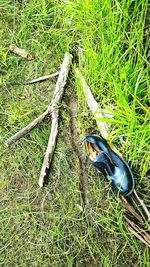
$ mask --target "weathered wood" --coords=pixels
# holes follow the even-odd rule
[[[20,48],[19,48],[14,44],[13,44],[9,46],[9,51],[18,55],[24,58],[25,58],[30,61],[31,60],[33,60],[35,58],[33,53],[30,53],[24,49]]]
[[[68,53],[65,53],[64,59],[60,69],[58,78],[55,88],[51,104],[52,108],[53,107],[57,106],[59,102],[61,102],[62,97],[64,92],[64,88],[66,84],[67,80],[70,67],[70,66],[72,59],[72,55],[67,52]]]
[[[122,196],[121,195],[119,200],[123,207],[128,211],[130,212],[128,213],[131,213],[140,223],[144,223],[143,218],[137,213],[133,207],[134,206],[131,206],[128,202],[125,197]]]
[[[56,144],[56,140],[58,132],[58,110],[56,107],[56,110],[52,111],[51,118],[52,116],[51,130],[47,147],[44,158],[43,162],[39,179],[39,186],[42,187],[44,186],[45,178],[47,177],[49,170],[52,159]]]
[[[50,113],[50,108],[48,108],[45,112],[35,119],[29,124],[18,132],[5,141],[5,145],[8,146],[9,146],[13,143],[18,140],[25,135],[31,131],[36,125],[41,123]]]
[[[59,75],[59,74],[58,70],[57,72],[50,74],[51,75],[42,76],[38,78],[31,80],[26,81],[24,84],[28,84],[26,85],[31,84],[44,81],[51,78],[55,77]]]
[[[96,120],[97,125],[100,131],[102,136],[106,139],[108,136],[108,128],[107,123],[98,121],[97,119],[100,118],[104,118],[104,117],[101,112],[99,108],[98,104],[94,98],[94,97],[91,91],[84,78],[78,69],[77,67],[75,70],[76,76],[80,79],[82,86],[83,91],[88,105]]]
[[[109,134],[108,130],[108,126],[106,122],[98,120],[101,119],[108,118],[108,111],[106,111],[106,115],[105,116],[104,110],[100,109],[96,100],[95,100],[93,95],[90,89],[83,76],[78,69],[77,67],[75,70],[75,72],[77,76],[80,80],[86,101],[87,101],[88,106],[92,113],[96,121],[96,123],[101,134],[103,138],[107,139],[107,138]],[[121,154],[116,148],[113,144],[110,144],[111,147],[115,152],[121,156]]]
[[[137,200],[140,204],[143,209],[144,212],[147,218],[146,218],[149,223],[150,221],[150,214],[148,210],[148,209],[144,203],[144,201],[140,198],[135,190],[134,189],[134,193],[133,191],[135,197],[136,197]]]
[[[124,216],[128,224],[128,227],[129,231],[133,234],[141,241],[149,247],[150,247],[150,234],[149,232],[144,230],[136,224],[126,216]]]
[[[80,186],[81,194],[83,201],[84,205],[84,209],[87,220],[87,221],[91,226],[93,222],[92,214],[92,211],[89,198],[89,194],[88,181],[87,177],[88,175],[86,165],[86,158],[82,150],[82,146],[78,130],[77,118],[78,114],[78,106],[75,95],[71,95],[70,98],[69,105],[70,121],[70,125],[72,144],[74,149],[77,155],[79,163],[80,175]]]
[[[52,101],[49,107],[48,107],[51,111],[52,118],[52,122],[50,135],[47,148],[42,166],[40,175],[39,180],[39,186],[43,188],[44,184],[46,178],[48,174],[49,169],[53,155],[54,149],[55,151],[56,140],[58,132],[58,119],[59,115],[58,106],[60,103],[61,102],[64,91],[64,88],[66,84],[70,67],[70,66],[72,59],[72,55],[68,53],[65,53],[64,59],[62,64],[61,67],[58,78],[55,88]]]
[[[55,89],[52,100],[51,101],[46,111],[38,117],[25,127],[15,134],[5,141],[5,145],[8,146],[9,146],[16,141],[25,135],[33,129],[37,124],[41,123],[44,119],[50,115],[51,111],[51,106],[53,110],[54,105],[55,106],[60,102],[62,97],[67,78],[70,65],[72,59],[72,55],[68,54],[70,53],[65,53],[64,59],[62,64],[58,79],[56,84]]]

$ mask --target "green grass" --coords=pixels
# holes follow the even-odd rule
[[[0,5],[0,31],[1,35],[0,50],[1,63],[0,67],[1,97],[0,95],[1,117],[0,131],[1,135],[0,214],[0,266],[87,266],[99,266],[110,267],[132,266],[149,267],[149,257],[148,248],[129,233],[123,218],[123,211],[109,184],[100,179],[89,163],[88,180],[90,195],[90,201],[93,211],[94,226],[89,226],[79,207],[84,207],[79,187],[80,179],[79,163],[71,142],[69,109],[67,100],[73,91],[77,93],[79,105],[78,122],[81,138],[85,133],[98,132],[96,126],[86,105],[80,84],[74,79],[70,79],[61,109],[61,116],[57,146],[52,166],[48,185],[42,191],[38,187],[38,179],[44,153],[49,135],[50,123],[46,121],[36,128],[29,134],[17,142],[9,149],[5,148],[3,144],[8,137],[20,129],[45,110],[51,99],[56,79],[50,80],[40,84],[24,86],[23,82],[28,79],[46,75],[55,71],[60,67],[65,51],[75,52],[79,46],[83,51],[83,56],[79,58],[79,66],[100,106],[110,108],[110,104],[116,108],[112,111],[114,118],[108,120],[111,124],[111,131],[108,139],[115,143],[128,161],[133,169],[137,191],[143,195],[145,203],[149,205],[148,195],[149,185],[147,174],[149,168],[150,150],[149,136],[150,132],[148,121],[149,117],[149,102],[150,98],[148,73],[149,67],[147,56],[148,52],[149,24],[149,6],[147,0],[133,1],[129,0],[111,1],[98,0],[56,1],[8,1],[4,0]],[[9,45],[13,43],[35,53],[35,60],[30,62],[8,52]],[[120,145],[119,138],[121,134],[124,138],[124,143]],[[101,225],[101,232],[97,232],[97,225]]]

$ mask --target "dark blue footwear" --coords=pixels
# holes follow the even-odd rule
[[[133,192],[134,188],[134,180],[133,175],[126,161],[124,160],[111,149],[107,142],[103,137],[96,135],[91,135],[83,138],[83,142],[85,143],[86,147],[89,157],[91,160],[93,165],[98,171],[103,173],[107,180],[112,181],[113,186],[118,189],[121,194],[128,196]]]

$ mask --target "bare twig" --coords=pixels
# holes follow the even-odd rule
[[[51,130],[47,147],[44,158],[43,162],[39,179],[39,186],[42,187],[44,186],[45,179],[48,174],[49,169],[50,165],[53,155],[56,144],[56,140],[58,132],[58,108],[56,108],[56,109],[52,111],[52,117]]]
[[[104,138],[107,138],[108,134],[108,128],[106,123],[105,122],[101,122],[96,119],[98,118],[102,118],[104,117],[100,111],[98,104],[94,98],[94,97],[90,89],[81,73],[79,71],[77,67],[75,70],[76,75],[78,76],[82,84],[82,88],[88,105],[96,120],[96,122],[101,133]]]
[[[53,97],[51,102],[48,107],[46,111],[33,121],[25,127],[5,141],[5,145],[8,146],[9,146],[16,141],[25,135],[30,131],[38,124],[42,122],[51,112],[51,107],[57,106],[55,105],[58,103],[59,103],[62,97],[65,84],[66,84],[66,81],[72,56],[68,53],[66,53],[62,64],[61,69],[59,73],[58,81],[57,81]],[[65,66],[66,68],[66,73],[65,70]]]
[[[26,81],[24,84],[31,84],[43,81],[47,80],[47,79],[55,77],[59,75],[59,74],[58,70],[57,72],[50,74],[51,75],[42,76],[38,78],[31,80]]]
[[[140,198],[135,190],[134,189],[134,194],[136,198],[140,204],[144,211],[147,217],[148,223],[150,220],[150,214],[145,204],[144,205],[144,201]]]
[[[78,131],[77,118],[77,114],[78,108],[76,100],[74,95],[71,95],[69,103],[70,109],[70,125],[71,131],[72,143],[78,157],[80,169],[80,184],[82,195],[84,206],[84,208],[88,223],[91,224],[92,224],[93,219],[92,218],[92,210],[90,205],[89,196],[88,184],[87,177],[86,163],[86,159],[82,151],[82,146],[80,142],[80,139]]]
[[[5,141],[5,145],[8,146],[9,146],[16,141],[25,135],[33,129],[36,125],[41,123],[50,113],[50,109],[48,108],[45,112],[38,117],[25,127],[15,134]]]
[[[42,167],[41,172],[39,179],[39,186],[42,187],[43,187],[45,180],[47,176],[50,165],[53,155],[54,149],[55,149],[57,133],[58,133],[58,114],[59,116],[58,109],[58,105],[61,101],[64,92],[64,88],[66,84],[70,66],[72,59],[72,55],[68,54],[70,53],[65,53],[64,59],[60,70],[58,79],[56,84],[54,93],[52,101],[49,107],[50,110],[51,108],[52,116],[52,124],[51,131],[49,139],[47,148],[44,159]]]
[[[133,234],[140,240],[145,244],[150,247],[150,235],[149,231],[146,231],[144,230],[136,224],[126,216],[124,215],[125,218],[128,224],[128,228],[131,233]]]
[[[120,201],[123,207],[131,213],[140,223],[144,223],[143,219],[142,218],[135,210],[128,202],[123,196],[120,196]]]
[[[80,80],[82,84],[82,88],[88,105],[96,121],[98,128],[99,129],[102,136],[103,136],[106,140],[109,134],[108,131],[108,127],[107,123],[99,120],[97,119],[108,117],[107,112],[106,113],[106,117],[104,111],[105,110],[100,109],[96,100],[95,100],[93,95],[91,91],[84,78],[78,69],[77,67],[75,70],[75,72],[77,76]],[[118,154],[121,156],[121,154],[116,148],[113,144],[111,144],[111,148]]]
[[[9,46],[9,51],[14,53],[22,57],[28,59],[26,60],[30,60],[29,61],[34,59],[34,55],[33,54],[28,52],[24,49],[19,48],[14,44],[13,44]]]

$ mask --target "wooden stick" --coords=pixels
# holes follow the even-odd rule
[[[88,223],[89,223],[91,226],[93,221],[92,214],[92,210],[90,204],[89,197],[89,193],[87,177],[86,162],[86,158],[82,151],[82,146],[80,142],[80,137],[78,131],[77,119],[78,113],[78,107],[75,95],[72,94],[70,98],[69,105],[70,109],[70,125],[71,131],[72,143],[74,150],[75,150],[78,157],[80,169],[80,188],[82,193],[82,197],[84,205],[85,208],[84,208]]]
[[[51,117],[52,116],[51,130],[47,147],[43,162],[39,179],[39,186],[42,187],[44,186],[45,178],[47,177],[49,169],[52,159],[56,144],[56,140],[58,132],[58,108],[55,109],[57,110],[54,110],[53,109]]]
[[[14,53],[22,57],[28,59],[26,60],[30,60],[29,61],[34,59],[34,55],[33,54],[28,52],[24,49],[19,48],[14,44],[13,44],[9,46],[9,51]]]
[[[81,73],[79,71],[77,67],[75,70],[75,72],[77,76],[80,80],[82,84],[82,88],[88,105],[96,120],[97,125],[100,131],[102,136],[105,138],[107,138],[108,134],[108,128],[106,123],[105,122],[101,122],[96,119],[99,118],[104,118],[104,117],[101,112],[99,108],[98,104],[94,98],[94,97],[90,89]]]
[[[108,135],[109,135],[108,131],[108,127],[106,122],[100,121],[96,119],[102,118],[102,119],[106,117],[107,119],[108,115],[105,116],[104,111],[103,109],[103,113],[101,109],[100,110],[97,101],[95,100],[93,95],[91,91],[84,78],[78,69],[77,67],[75,70],[76,76],[80,79],[82,86],[83,91],[88,105],[96,121],[98,128],[99,129],[101,134],[103,137],[103,138],[107,139]],[[115,152],[121,156],[121,154],[112,143],[111,146],[111,147]]]
[[[142,242],[149,247],[150,247],[150,243],[145,240],[145,237],[142,236],[138,233],[137,228],[134,228],[135,225],[134,223],[134,227],[132,224],[132,226],[128,225],[128,230],[133,234]]]
[[[140,198],[135,190],[133,191],[135,192],[133,192],[136,198],[142,207],[147,217],[148,222],[150,222],[150,214],[145,204],[144,205],[144,201]]]
[[[51,107],[56,105],[61,99],[62,97],[63,91],[66,81],[72,57],[69,53],[66,53],[64,59],[61,69],[59,73],[58,81],[57,81],[53,97],[51,102],[48,107],[46,111],[33,121],[25,127],[5,141],[5,145],[8,146],[9,146],[16,141],[25,135],[34,128],[37,124],[41,123],[44,119],[50,115],[51,111]],[[65,70],[65,66],[66,68],[66,73]]]
[[[58,78],[55,88],[52,101],[52,106],[56,107],[61,100],[64,92],[64,88],[66,84],[67,80],[70,67],[72,60],[72,55],[67,52],[66,51],[64,58],[62,65],[61,64],[61,69],[60,69]]]
[[[50,135],[47,148],[43,162],[39,179],[39,186],[42,187],[44,186],[45,179],[46,179],[53,155],[54,150],[55,148],[57,135],[58,133],[58,118],[59,114],[58,109],[58,105],[61,101],[64,92],[64,88],[66,84],[70,67],[70,66],[72,59],[72,55],[68,53],[65,53],[64,59],[60,70],[58,79],[56,84],[52,101],[51,106],[50,104],[49,109],[51,109],[52,115],[52,123]]]
[[[129,211],[129,213],[131,213],[140,223],[144,223],[143,219],[134,209],[128,202],[125,198],[126,197],[120,196],[120,202],[125,209]]]
[[[47,80],[47,79],[55,77],[59,75],[59,74],[58,70],[57,72],[50,74],[51,75],[42,76],[38,78],[31,80],[26,81],[24,84],[31,84],[43,81]]]
[[[131,233],[135,235],[138,239],[148,246],[150,247],[150,236],[149,232],[144,230],[136,224],[126,216],[124,216],[128,224],[128,228]]]
[[[47,110],[38,117],[35,119],[29,124],[18,132],[5,141],[5,145],[8,147],[9,146],[13,143],[18,140],[32,130],[36,125],[41,123],[50,113],[50,108],[47,109]]]

